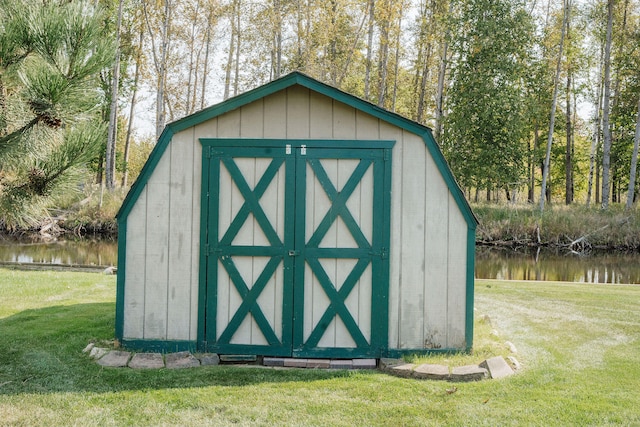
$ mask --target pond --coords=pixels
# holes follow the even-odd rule
[[[476,247],[476,265],[475,274],[477,278],[490,279],[561,281],[592,283],[627,283],[640,284],[640,254],[610,253],[591,253],[587,255],[580,255],[564,251],[539,250],[515,251],[508,249]],[[0,263],[34,263],[86,265],[107,267],[117,265],[117,242],[113,240],[86,240],[53,242],[49,243],[20,241],[0,238]]]
[[[635,284],[640,284],[640,254],[634,253],[608,252],[592,252],[588,254],[579,254],[568,251],[543,249],[539,250],[519,251],[507,249],[476,247],[476,278],[491,279],[524,280],[559,281],[586,283]]]

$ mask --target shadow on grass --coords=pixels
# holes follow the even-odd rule
[[[115,307],[113,303],[93,303],[62,306],[53,306],[40,309],[26,310],[0,320],[0,395],[14,395],[26,393],[92,392],[100,393],[133,390],[207,387],[212,386],[239,387],[263,383],[280,383],[296,381],[317,381],[354,375],[348,371],[308,370],[299,369],[283,370],[221,366],[203,367],[173,370],[136,370],[128,368],[103,368],[81,351],[90,341],[110,340],[113,336]]]

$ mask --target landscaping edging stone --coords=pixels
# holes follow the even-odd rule
[[[459,382],[479,381],[488,378],[498,379],[513,375],[515,372],[502,356],[490,358],[477,365],[469,365],[450,368],[446,365],[406,363],[403,359],[383,358],[379,359],[309,359],[278,357],[262,357],[242,355],[220,355],[213,353],[193,354],[188,351],[164,354],[158,353],[136,353],[99,347],[91,343],[83,350],[101,366],[112,368],[151,369],[177,369],[224,364],[237,364],[281,368],[330,369],[378,369],[392,375],[405,378]],[[521,366],[513,356],[509,356],[510,361],[518,370]]]

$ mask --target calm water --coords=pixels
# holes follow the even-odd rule
[[[41,263],[110,266],[115,266],[117,262],[117,243],[113,241],[89,240],[54,242],[50,243],[34,242],[26,242],[0,238],[0,262]]]
[[[532,250],[527,252],[477,247],[476,252],[476,269],[475,273],[477,278],[492,279],[561,281],[589,283],[625,283],[640,284],[640,254],[610,253],[593,253],[586,255],[579,255],[568,251]]]
[[[539,251],[520,252],[491,248],[478,247],[476,251],[476,277],[488,279],[533,280],[564,281],[590,283],[627,283],[640,284],[640,254],[604,253],[594,253],[587,256],[580,256],[566,252]],[[117,265],[117,243],[113,241],[92,241],[88,240],[47,243],[35,242],[20,242],[0,238],[0,262],[70,264],[108,266]]]

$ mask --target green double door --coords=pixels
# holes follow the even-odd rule
[[[378,357],[386,346],[388,332],[389,222],[390,213],[391,141],[227,140],[203,139],[203,232],[201,238],[206,270],[201,273],[206,283],[200,305],[200,344],[204,349],[224,354],[253,354],[304,357]]]

